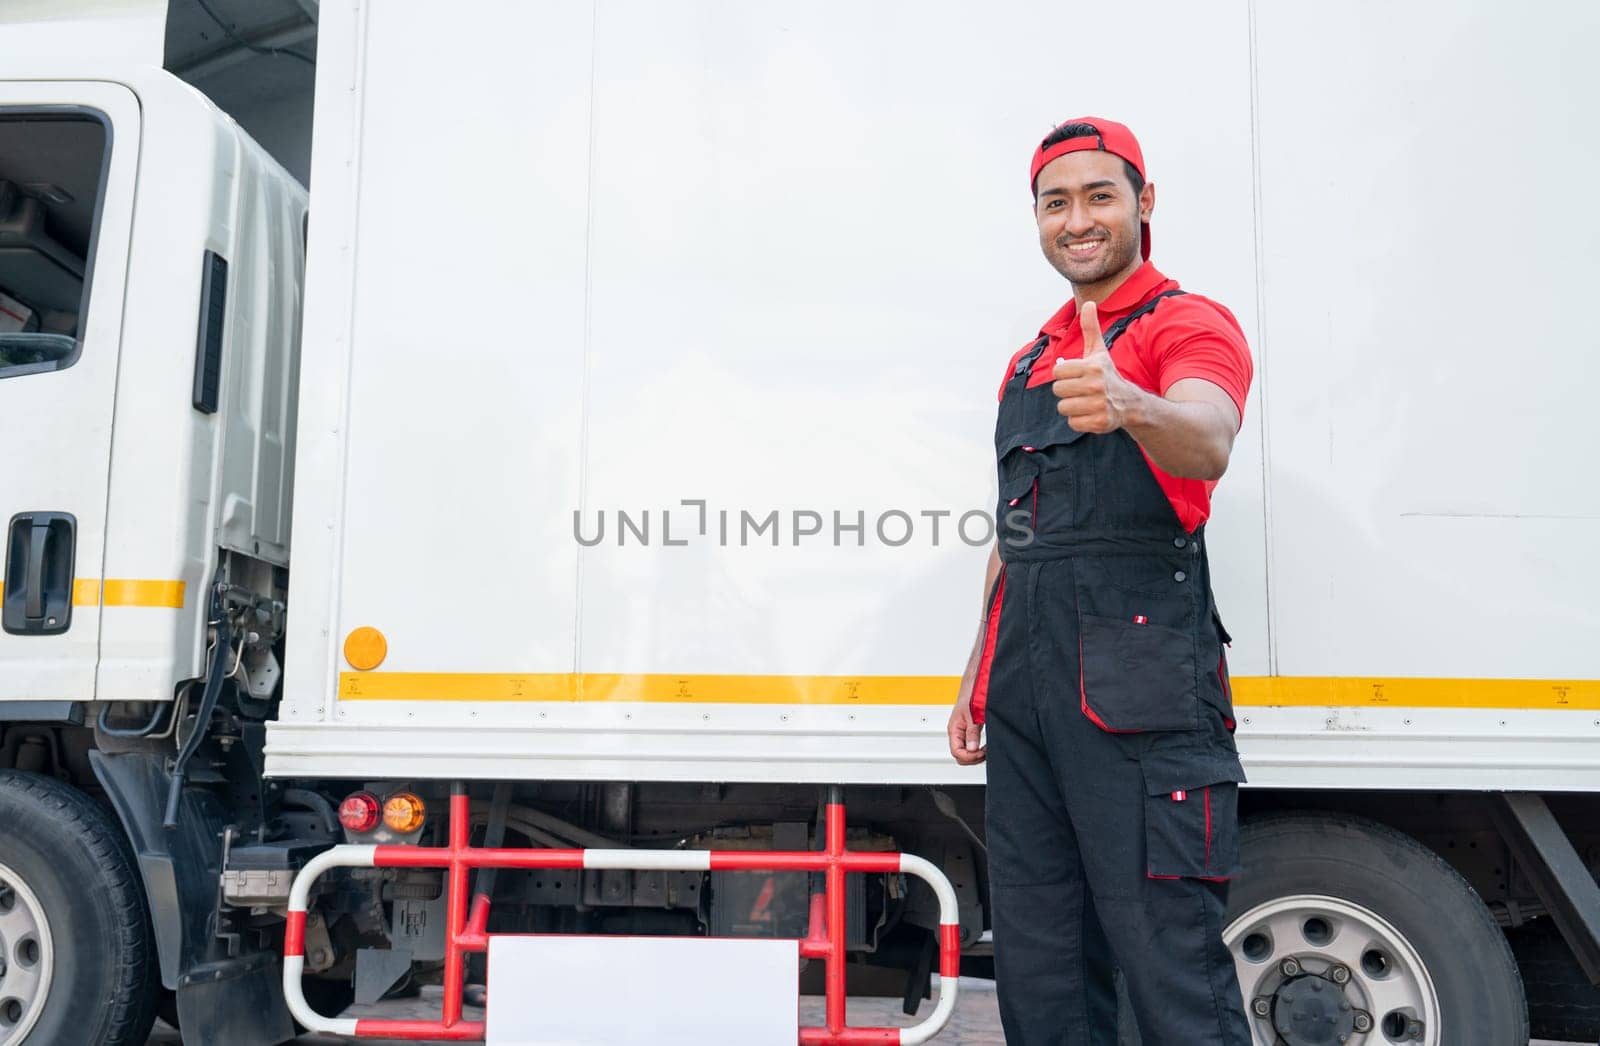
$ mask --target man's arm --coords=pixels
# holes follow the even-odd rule
[[[1057,408],[1074,430],[1103,434],[1125,428],[1162,470],[1178,478],[1217,480],[1224,474],[1241,418],[1237,407],[1226,391],[1204,378],[1184,378],[1172,384],[1164,398],[1146,391],[1122,377],[1113,364],[1099,327],[1095,303],[1085,303],[1080,317],[1085,343],[1083,359],[1057,361],[1053,391],[1058,398]]]
[[[1184,378],[1171,385],[1164,399],[1133,386],[1137,395],[1124,415],[1122,427],[1138,442],[1157,466],[1174,477],[1215,481],[1225,472],[1240,422],[1238,409],[1224,389],[1202,378]]]
[[[970,704],[976,676],[981,660],[987,629],[988,599],[1001,568],[997,541],[992,548],[986,569],[983,600],[977,637],[961,680],[958,697],[947,724],[948,738],[951,754],[961,765],[974,765],[986,759],[986,747],[981,744],[982,726],[972,720]]]

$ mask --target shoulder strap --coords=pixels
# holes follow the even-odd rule
[[[1186,294],[1182,289],[1172,289],[1156,295],[1127,315],[1119,319],[1104,331],[1103,337],[1108,348],[1123,334],[1134,321],[1153,311],[1159,302],[1164,298]]]
[[[1047,346],[1049,342],[1048,336],[1041,336],[1027,352],[1018,360],[1013,372],[1012,379],[1023,376],[1029,372],[1037,359]]]
[[[1161,299],[1186,294],[1182,289],[1172,289],[1156,295],[1127,315],[1119,319],[1102,334],[1108,348],[1123,334],[1134,321],[1153,311]],[[1030,372],[1032,367],[1049,342],[1048,336],[1041,336],[1017,362],[1014,368],[1012,379],[1020,377]]]

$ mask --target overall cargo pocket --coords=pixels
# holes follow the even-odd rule
[[[1195,730],[1199,726],[1195,643],[1192,631],[1162,626],[1136,617],[1116,619],[1080,612],[1080,692],[1082,712],[1099,727],[1110,732],[1181,731]]]
[[[1234,877],[1239,872],[1239,845],[1237,815],[1238,784],[1245,778],[1241,767],[1232,752],[1151,752],[1141,762],[1146,786],[1145,823],[1148,877],[1159,879],[1192,878],[1220,881]]]

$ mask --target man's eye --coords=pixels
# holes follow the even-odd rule
[[[1104,193],[1099,193],[1090,198],[1095,202],[1101,202],[1110,200],[1111,198],[1110,194]]]
[[[1052,200],[1047,203],[1047,209],[1054,209],[1059,207],[1062,205],[1062,201],[1058,200]]]

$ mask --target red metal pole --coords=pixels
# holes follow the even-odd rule
[[[846,833],[845,810],[839,788],[831,788],[826,809],[826,850],[829,860],[825,875],[829,953],[826,961],[825,980],[825,1003],[826,1025],[830,1035],[838,1036],[843,1031],[846,1021],[846,905],[845,870],[842,860],[845,850]]]
[[[363,1018],[357,1021],[356,1033],[357,1038],[372,1038],[426,1040],[442,1040],[456,1042],[484,1042],[486,1022],[478,1021],[460,1021],[448,1026],[440,1022],[418,1020],[373,1019]]]
[[[474,896],[469,912],[466,934],[468,938],[482,936],[486,933],[486,928],[490,907],[490,898],[485,894],[479,893]]]
[[[898,1046],[901,1042],[901,1033],[899,1028],[846,1028],[836,1034],[824,1028],[804,1028],[800,1030],[799,1043],[803,1046]]]
[[[820,958],[825,959],[831,954],[826,931],[826,895],[822,893],[811,894],[807,935],[800,943],[801,956],[808,959]]]
[[[449,1029],[461,1020],[464,983],[464,952],[461,939],[466,926],[468,882],[468,866],[465,860],[470,839],[470,814],[469,797],[463,783],[454,783],[450,800],[449,845],[446,951],[444,976],[442,1024]]]

